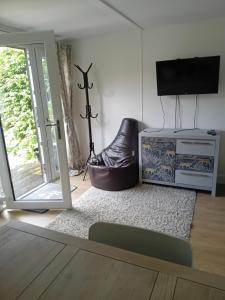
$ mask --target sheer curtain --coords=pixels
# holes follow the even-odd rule
[[[78,175],[83,171],[84,165],[79,143],[75,126],[73,120],[72,110],[73,106],[72,80],[71,69],[71,59],[72,53],[71,55],[72,50],[70,45],[64,42],[57,42],[57,48],[59,68],[61,81],[61,97],[63,109],[65,126],[65,131],[67,148],[68,164],[71,176]]]

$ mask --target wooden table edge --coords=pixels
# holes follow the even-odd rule
[[[140,254],[117,248],[99,243],[87,240],[81,238],[58,232],[48,229],[26,223],[20,221],[16,221],[12,220],[2,226],[18,230],[44,238],[68,245],[73,246],[82,250],[94,253],[131,264],[158,272],[164,273],[201,284],[210,286],[218,289],[225,290],[225,277],[218,274],[214,274],[199,270],[188,267],[165,261],[156,258],[145,256]]]

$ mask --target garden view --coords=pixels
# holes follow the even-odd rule
[[[16,196],[19,196],[42,183],[42,178],[40,162],[38,160],[38,144],[35,121],[33,112],[31,95],[27,70],[25,50],[21,49],[5,47],[0,48],[0,113],[4,134],[10,168]]]

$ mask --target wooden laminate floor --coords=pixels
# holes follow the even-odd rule
[[[223,192],[223,196],[213,197],[208,193],[198,193],[197,198],[190,241],[191,241],[193,252],[193,267],[202,270],[223,275],[225,276],[225,197]],[[39,214],[20,210],[16,211],[5,210],[0,216],[0,225],[4,224],[9,220],[17,220],[44,227],[58,214],[62,211],[60,210],[51,210],[44,214]],[[71,178],[71,183],[79,187],[72,193],[73,202],[75,202],[77,198],[91,186],[89,179],[82,181],[83,175],[82,175]]]
[[[193,264],[195,268],[214,273],[217,273],[225,276],[225,196],[212,197],[209,193],[198,193],[197,198],[191,234],[191,241],[193,252]]]

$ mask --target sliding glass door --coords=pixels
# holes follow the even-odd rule
[[[0,168],[0,174],[8,208],[56,208],[71,207],[71,200],[63,123],[62,112],[59,90],[59,77],[54,37],[52,32],[44,32],[40,33],[21,33],[2,35],[0,37],[0,146],[1,153]]]

